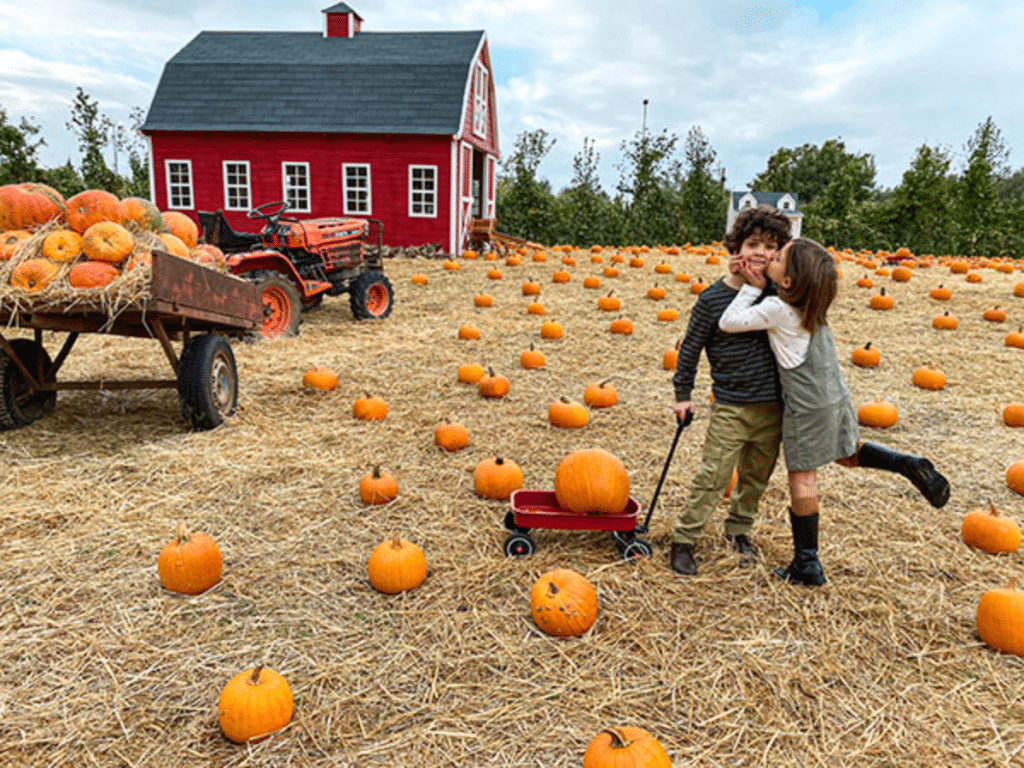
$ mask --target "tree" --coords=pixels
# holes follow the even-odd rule
[[[950,174],[951,158],[946,150],[924,144],[918,148],[909,168],[904,172],[901,183],[893,192],[890,202],[893,225],[891,233],[893,240],[917,253],[941,253],[949,250],[954,228],[954,192],[955,180]]]
[[[558,195],[558,200],[562,225],[558,240],[579,246],[598,244],[619,243],[623,239],[621,211],[602,189],[597,171],[600,155],[596,152],[593,139],[584,137],[583,148],[573,159],[574,174],[570,185]]]
[[[726,217],[728,197],[720,179],[715,178],[714,165],[716,154],[707,137],[699,126],[693,126],[688,133],[684,145],[685,171],[680,192],[680,211],[684,224],[687,228],[685,237],[678,238],[699,242],[708,242],[722,238]]]
[[[679,162],[672,157],[677,140],[676,136],[664,129],[660,135],[650,135],[645,131],[638,132],[631,142],[622,142],[623,161],[618,165],[621,175],[617,189],[623,196],[627,240],[634,244],[671,242],[679,239],[680,228],[670,184],[671,177],[679,175]]]
[[[982,255],[996,255],[1002,250],[998,226],[1002,208],[1000,204],[997,187],[997,178],[1008,174],[1008,150],[1002,140],[1001,134],[990,115],[976,130],[965,146],[967,157],[966,164],[956,188],[957,246],[962,253]]]
[[[503,232],[532,241],[552,243],[558,226],[556,201],[547,180],[537,180],[536,173],[539,165],[555,143],[542,128],[532,131],[525,131],[517,137],[513,146],[513,151],[503,163],[504,176],[499,181],[496,193],[496,215]]]
[[[7,124],[7,112],[0,106],[0,184],[18,183],[36,180],[39,169],[36,158],[37,147],[46,144],[43,139],[32,140],[41,129],[23,117],[17,126]]]

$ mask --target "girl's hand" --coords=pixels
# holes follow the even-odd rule
[[[742,274],[747,283],[762,291],[767,283],[763,273],[763,267],[760,269],[756,269],[746,262],[743,267]]]

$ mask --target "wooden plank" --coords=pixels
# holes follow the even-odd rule
[[[247,281],[215,271],[161,251],[153,251],[150,303],[156,308],[162,303],[169,306],[174,314],[243,329],[252,329],[262,325],[264,317],[264,306],[258,289]]]

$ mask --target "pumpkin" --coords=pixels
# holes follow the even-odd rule
[[[464,425],[447,421],[436,426],[434,434],[434,444],[448,452],[454,452],[465,448],[468,444],[469,437],[467,428]]]
[[[595,588],[582,574],[567,568],[557,568],[541,575],[532,587],[530,599],[531,614],[538,628],[549,635],[561,637],[580,637],[593,625],[597,615],[597,597]]]
[[[523,483],[523,475],[521,470],[515,462],[501,456],[482,460],[474,469],[474,493],[483,498],[499,500],[508,500],[512,492],[522,487]]]
[[[469,260],[475,260],[478,255],[477,251],[470,249],[463,251],[463,258]]]
[[[89,260],[73,265],[67,275],[69,285],[74,288],[85,289],[109,285],[120,273],[117,267],[107,262]]]
[[[541,302],[531,301],[527,306],[527,314],[534,315],[544,315],[546,312],[545,306]]]
[[[601,282],[600,278],[594,275],[591,275],[584,278],[583,282],[583,286],[588,289],[596,289],[601,286]]]
[[[76,194],[67,200],[65,215],[69,228],[82,235],[93,225],[100,222],[112,222],[121,225],[124,220],[124,209],[121,202],[116,196],[109,192],[97,189],[90,189]]]
[[[858,279],[856,283],[857,286],[863,288],[869,288],[873,287],[873,280],[865,274],[862,278]]]
[[[589,249],[591,253],[599,253],[603,250],[603,246],[602,246],[598,244],[593,244]]]
[[[994,650],[1019,656],[1024,656],[1024,594],[1017,589],[1016,579],[1011,579],[1006,587],[993,589],[984,593],[979,601],[976,613],[976,624],[979,635],[984,643]]]
[[[610,292],[605,296],[600,297],[597,302],[597,306],[604,311],[615,311],[619,310],[621,306],[621,300],[617,297],[613,296],[613,292]]]
[[[222,566],[222,556],[214,540],[206,534],[188,531],[179,520],[175,537],[163,548],[158,557],[157,564],[158,576],[163,587],[169,591],[181,594],[196,595],[208,590],[220,581]]]
[[[690,285],[690,292],[694,295],[698,295],[709,286],[703,280],[703,278],[699,277]]]
[[[855,348],[851,355],[851,359],[854,364],[860,367],[865,367],[869,368],[878,366],[880,362],[880,352],[877,347],[872,347],[872,342],[867,342],[864,346]]]
[[[673,271],[672,266],[664,262],[662,262],[654,266],[654,272],[657,274],[672,274]]]
[[[656,284],[647,290],[646,296],[652,300],[661,300],[665,298],[667,294],[667,292],[665,288]]]
[[[510,390],[510,381],[505,377],[500,375],[496,375],[493,368],[488,368],[487,373],[478,380],[478,391],[481,396],[489,398],[503,398]]]
[[[636,256],[629,258],[628,264],[630,268],[641,268],[645,265],[645,261],[642,257]]]
[[[493,300],[489,294],[483,293],[479,293],[474,296],[474,306],[483,308],[492,306]]]
[[[940,284],[938,287],[932,289],[929,293],[930,298],[940,301],[946,301],[951,299],[952,293],[950,289]]]
[[[235,743],[257,742],[287,725],[291,721],[294,711],[294,701],[290,687],[285,678],[271,668],[262,665],[235,675],[222,689],[218,702],[218,723],[225,736]]]
[[[164,246],[164,250],[173,255],[183,259],[190,259],[190,251],[186,243],[172,233],[160,233],[158,236]]]
[[[29,292],[37,292],[48,286],[59,271],[58,265],[46,258],[32,258],[19,263],[12,271],[10,277],[10,284]]]
[[[619,253],[615,253],[610,258],[610,263],[621,264],[625,262],[625,257]]]
[[[578,513],[619,514],[625,510],[629,501],[629,476],[622,462],[612,454],[602,449],[581,449],[568,454],[556,468],[554,484],[556,499],[560,507]]]
[[[162,214],[163,222],[168,231],[183,242],[188,249],[192,248],[197,244],[199,232],[196,223],[187,215],[178,211],[167,211]]]
[[[1004,322],[1007,316],[1005,311],[996,306],[987,310],[983,314],[983,319],[990,322]]]
[[[603,264],[604,260],[602,256],[598,255],[592,255],[590,258],[591,263],[598,264]]]
[[[955,315],[952,315],[947,311],[935,317],[932,322],[932,327],[941,330],[954,330],[958,328],[959,323]]]
[[[616,267],[609,265],[604,268],[602,272],[603,275],[608,278],[614,278],[619,275],[619,271]]]
[[[910,281],[913,275],[912,270],[902,265],[894,268],[890,275],[892,280],[898,282],[906,282]]]
[[[879,398],[875,402],[862,405],[857,412],[858,421],[861,425],[884,429],[891,427],[897,423],[898,417],[898,409],[892,404]]]
[[[124,218],[123,224],[127,227],[137,230],[145,230],[153,232],[159,232],[164,230],[165,224],[158,208],[150,201],[140,197],[127,197],[122,200],[122,210]]]
[[[486,261],[496,261],[499,257],[497,253],[493,251],[488,251],[484,257]]]
[[[1017,332],[1009,332],[1005,338],[1005,346],[1024,349],[1024,329],[1019,328]]]
[[[464,340],[479,340],[481,335],[479,329],[471,325],[465,324],[460,326],[457,333],[457,338]]]
[[[443,263],[443,268],[447,271],[457,271],[460,269],[460,265],[456,262],[449,259]]]
[[[871,309],[883,311],[892,309],[894,305],[893,297],[886,295],[884,287],[881,288],[879,293],[871,297],[869,304]]]
[[[1013,287],[1013,295],[1016,297],[1024,297],[1024,281],[1016,283]]]
[[[428,279],[426,275],[421,273],[416,273],[411,278],[411,282],[416,285],[427,285]]]
[[[397,497],[399,490],[398,484],[393,475],[385,471],[378,465],[361,478],[358,488],[361,500],[368,505],[376,505],[389,503]]]
[[[662,745],[649,733],[641,728],[626,726],[606,728],[592,740],[584,754],[582,768],[624,768],[629,765],[638,768],[672,768],[670,758]]]
[[[657,320],[661,322],[673,322],[678,320],[679,316],[678,310],[671,308],[663,308],[657,314]]]
[[[10,260],[19,254],[25,242],[31,238],[33,234],[25,230],[12,230],[0,234],[0,259],[5,260]]]
[[[369,421],[386,419],[388,408],[384,400],[379,397],[367,394],[356,399],[353,404],[353,414],[354,418]]]
[[[1010,403],[1004,409],[1002,415],[1004,423],[1008,426],[1015,427],[1020,427],[1024,426],[1024,403]]]
[[[627,318],[621,316],[611,322],[610,327],[610,333],[629,335],[633,333],[634,328],[632,322]]]
[[[204,265],[220,269],[226,267],[226,256],[220,248],[214,245],[205,243],[199,243],[191,250],[190,259]]]
[[[912,383],[921,388],[931,390],[940,390],[944,388],[946,384],[946,378],[943,372],[930,366],[916,368],[912,376]]]
[[[466,363],[458,367],[457,372],[457,380],[462,383],[477,383],[485,375],[486,371],[483,366],[476,363]]]
[[[522,282],[521,291],[523,296],[539,295],[540,291],[540,284],[529,280]]]
[[[993,502],[988,499],[989,509],[973,511],[966,515],[962,523],[961,534],[964,543],[990,554],[1013,553],[1021,546],[1021,532],[1019,526],[1014,520],[1000,515]]]
[[[567,429],[577,429],[585,427],[588,421],[588,411],[583,405],[572,401],[564,396],[550,405],[548,412],[548,422],[554,426]]]
[[[571,276],[569,272],[564,270],[558,270],[553,273],[552,278],[552,282],[557,283],[567,283],[571,281]]]
[[[531,343],[528,349],[523,351],[520,356],[520,363],[522,368],[527,369],[535,369],[545,367],[546,359],[543,353],[535,349],[533,344]]]
[[[532,260],[535,262],[547,262],[547,254],[543,251],[537,251],[532,254]]]
[[[585,403],[589,408],[594,409],[609,407],[613,405],[617,402],[617,391],[613,386],[609,385],[607,381],[589,384],[585,389],[583,398]]]
[[[1019,461],[1010,465],[1006,472],[1006,483],[1009,488],[1019,494],[1024,495],[1024,461]]]
[[[559,339],[563,337],[563,329],[561,325],[554,321],[546,321],[542,324],[540,333],[541,337],[547,339]]]
[[[499,280],[503,278],[503,273],[499,270],[492,267],[487,270],[487,277],[492,280]]]
[[[73,230],[61,229],[46,236],[42,244],[41,255],[55,262],[69,262],[76,258],[82,251],[82,236]]]
[[[677,341],[673,349],[666,350],[663,354],[663,369],[667,371],[672,371],[676,370],[678,361],[679,347],[681,342]]]
[[[688,273],[680,272],[675,275],[675,281],[683,283],[690,283],[691,277]]]
[[[319,367],[314,365],[303,374],[302,381],[303,385],[310,388],[323,391],[330,391],[335,389],[338,384],[338,375],[330,369]]]
[[[950,263],[949,270],[951,274],[966,274],[970,268],[969,262],[965,259],[957,259]]]
[[[128,230],[119,224],[108,221],[104,221],[91,225],[82,236],[82,249],[86,257],[91,260],[119,264],[126,260],[134,248],[134,238]]]
[[[368,561],[367,570],[370,583],[376,590],[386,594],[396,594],[418,588],[426,578],[427,566],[424,552],[418,545],[402,539],[396,532],[392,537],[378,544],[372,551]]]
[[[37,183],[6,184],[0,188],[0,232],[11,230],[26,229],[38,226],[60,217],[65,210],[65,203],[61,194],[51,187]]]

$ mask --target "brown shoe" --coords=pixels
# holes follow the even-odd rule
[[[697,571],[696,565],[693,557],[694,545],[690,543],[672,542],[670,560],[673,570],[683,575],[696,575]]]

